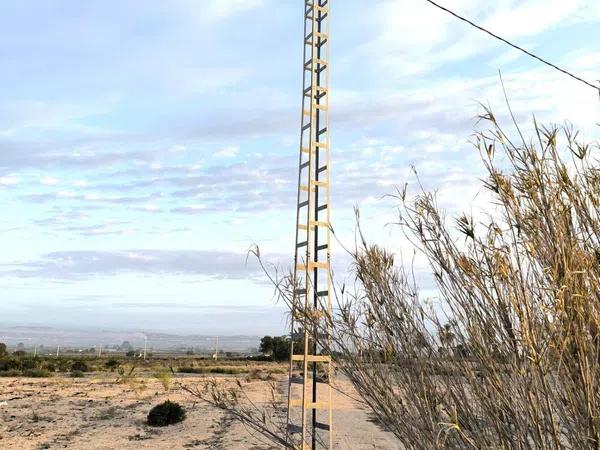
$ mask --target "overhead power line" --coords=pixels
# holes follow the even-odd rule
[[[425,0],[425,1],[438,8],[450,14],[456,18],[489,35],[495,38],[533,58],[548,66],[549,66],[578,81],[596,90],[600,95],[600,86],[597,86],[574,74],[540,57],[488,30],[466,18],[439,4],[432,0]]]

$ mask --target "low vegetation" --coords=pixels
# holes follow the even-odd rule
[[[180,404],[168,400],[155,406],[151,409],[148,415],[147,420],[148,425],[158,427],[173,425],[183,421],[186,415],[185,411]]]
[[[206,357],[185,357],[149,358],[145,360],[132,361],[129,357],[121,356],[100,357],[96,356],[33,356],[20,350],[18,354],[5,352],[4,356],[0,356],[0,377],[18,377],[22,376],[35,377],[49,377],[55,374],[77,378],[83,377],[86,373],[103,372],[114,373],[119,382],[141,377],[153,377],[160,381],[165,387],[171,383],[171,378],[178,373],[187,374],[218,375],[231,375],[235,376],[248,374],[258,369],[264,370],[266,377],[279,373],[285,373],[284,369],[280,367],[269,357],[264,360],[260,358],[238,358],[214,360]],[[182,364],[179,368],[175,369],[170,365],[176,363]]]
[[[74,361],[73,361],[70,368],[71,372],[86,372],[90,371],[88,365],[85,361],[81,360],[76,360]]]
[[[227,367],[219,366],[215,367],[207,366],[201,366],[197,367],[181,367],[176,370],[180,373],[195,374],[227,374],[234,375],[239,374],[248,373],[252,370],[250,368],[242,367]]]

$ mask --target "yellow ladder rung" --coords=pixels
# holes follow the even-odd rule
[[[298,229],[302,230],[306,230],[308,229],[307,225],[303,224],[298,224]]]
[[[328,39],[328,34],[320,32],[314,32],[307,36],[304,41],[306,45],[313,45],[314,41],[312,39],[313,37],[320,38],[322,42],[321,41],[321,45],[324,45],[324,41]]]
[[[314,108],[325,111],[328,110],[328,105],[326,104],[316,104],[316,103],[312,106],[314,106]]]
[[[309,60],[305,62],[305,69],[306,67],[307,71],[310,66],[314,66],[318,64],[326,66],[328,65],[328,62],[325,60],[317,58],[312,58],[314,59],[309,59]]]
[[[330,405],[329,402],[307,402],[304,406],[305,409],[329,409]],[[303,402],[302,399],[296,398],[298,399],[290,399],[290,406],[295,406],[299,407],[303,406]]]
[[[309,222],[310,226],[316,226],[329,228],[329,224],[328,222],[320,221],[314,221],[314,220]]]
[[[315,147],[322,148],[327,148],[328,146],[329,145],[325,142],[313,142],[313,146]]]
[[[320,269],[326,269],[330,268],[328,262],[309,262],[308,266],[308,270],[311,270],[315,268]],[[305,265],[301,263],[296,266],[297,270],[303,271],[307,269],[306,263]]]
[[[332,358],[328,355],[306,355],[306,361],[311,362],[330,362]],[[301,354],[295,354],[293,355],[292,356],[292,361],[304,361],[305,359],[305,355]]]

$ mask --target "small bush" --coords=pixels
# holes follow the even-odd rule
[[[0,377],[18,377],[22,375],[22,372],[19,370],[13,369],[8,370],[0,371]]]
[[[182,406],[177,403],[168,400],[153,407],[149,413],[147,419],[147,423],[151,426],[166,426],[178,423],[185,419],[185,412]]]
[[[81,360],[75,360],[71,365],[71,372],[88,372],[89,368],[86,362]]]
[[[106,361],[105,365],[104,365],[107,370],[108,368],[111,372],[115,372],[113,371],[120,366],[120,362],[116,359],[115,358],[111,358]]]
[[[40,369],[29,369],[23,371],[23,376],[28,377],[36,378],[40,378],[51,377],[52,375],[51,373],[46,370]]]
[[[73,363],[74,362],[69,359],[65,359],[61,358],[57,360],[56,367],[57,367],[59,372],[69,372],[71,369]]]
[[[8,357],[10,358],[5,358],[1,360],[0,361],[0,371],[21,370],[22,366],[20,359]]]
[[[43,363],[42,368],[50,372],[56,372],[56,365],[53,363],[48,361]]]
[[[79,370],[75,370],[70,372],[70,377],[75,378],[80,378],[84,377],[84,372]]]
[[[21,362],[21,366],[23,370],[34,369],[38,368],[38,361],[33,358],[29,357],[27,358],[23,358]]]

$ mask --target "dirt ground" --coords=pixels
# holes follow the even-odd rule
[[[207,378],[200,376],[188,376],[172,380],[168,393],[160,381],[150,376],[124,383],[117,383],[115,373],[95,373],[79,379],[59,376],[49,378],[0,378],[0,449],[53,449],[58,448],[81,449],[262,449],[270,447],[263,441],[250,435],[243,425],[224,412],[197,401],[176,384],[196,385]],[[382,430],[359,404],[336,391],[334,417],[334,440],[336,449],[393,449],[398,447],[392,436]],[[187,419],[180,424],[159,428],[151,428],[144,423],[151,406],[168,399],[181,403],[187,411]],[[241,377],[244,389],[256,402],[266,401],[270,391],[267,382],[257,380],[249,381]],[[337,386],[352,395],[349,384],[338,380]],[[231,382],[231,378],[221,377],[218,382]]]

